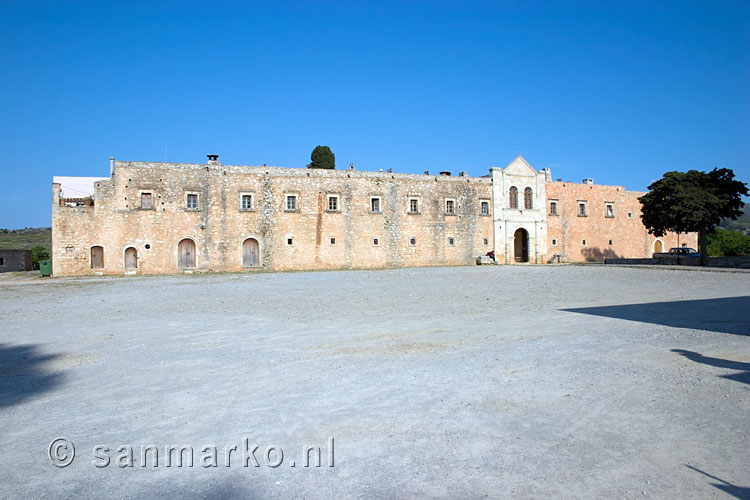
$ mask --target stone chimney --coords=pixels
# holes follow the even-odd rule
[[[218,160],[219,155],[212,154],[208,154],[210,155],[207,155],[208,160],[207,163],[212,165],[216,165],[220,164]]]

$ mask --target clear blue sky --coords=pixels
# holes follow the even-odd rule
[[[667,170],[732,168],[743,181],[750,181],[750,4],[746,2],[505,2],[217,2],[48,2],[22,0],[0,2],[3,28],[0,32],[1,160],[0,227],[49,226],[52,175],[107,176],[109,156],[124,160],[164,161],[181,162],[204,162],[206,153],[219,153],[222,163],[304,166],[314,145],[330,145],[341,169],[353,162],[358,169],[421,173],[449,170],[484,176],[491,166],[505,166],[519,151],[536,168],[551,167],[553,177],[579,181],[584,177],[641,190]]]

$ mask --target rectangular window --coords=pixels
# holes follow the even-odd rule
[[[454,246],[455,244],[455,239],[453,237],[449,237],[448,240],[449,247],[450,246]]]
[[[586,239],[582,240],[582,246],[586,246],[587,244],[586,240],[584,240]]]
[[[456,203],[455,200],[450,199],[446,199],[445,202],[445,214],[448,215],[455,215],[455,207]]]
[[[419,199],[417,198],[409,198],[409,204],[408,213],[413,214],[418,214],[419,212]]]
[[[335,245],[336,244],[336,240],[335,237],[331,237],[330,239],[330,243],[331,245]]]
[[[552,239],[552,246],[557,246],[557,241],[556,239]]]
[[[0,257],[0,266],[5,266],[5,259],[4,257]]]
[[[287,244],[288,246],[292,246],[294,243],[294,239],[292,237],[288,237],[287,240]]]
[[[329,195],[328,198],[328,211],[334,212],[339,211],[339,199],[337,195]]]
[[[415,237],[411,237],[409,240],[409,245],[412,246],[416,246],[416,239]]]
[[[141,209],[149,209],[149,210],[153,208],[153,202],[152,193],[143,192],[145,193],[141,193]]]
[[[286,200],[285,211],[297,211],[297,196],[295,195],[286,195]]]
[[[558,202],[556,201],[550,201],[549,206],[549,215],[553,216],[557,216],[558,214]]]
[[[612,246],[613,244],[613,240],[610,239],[608,243],[609,243],[609,246]]]
[[[481,201],[480,204],[480,215],[481,215],[485,216],[490,215],[489,202],[490,201]]]
[[[373,244],[374,246],[378,246],[379,244],[379,239],[377,238],[373,238]]]
[[[579,217],[583,217],[587,216],[587,203],[584,201],[579,201],[578,204],[578,215]]]
[[[483,241],[484,246],[488,246],[489,245],[489,241],[488,238],[484,238]]]
[[[628,218],[632,218],[632,212],[628,212]]]
[[[251,194],[242,194],[241,197],[241,209],[244,210],[252,210],[253,208],[253,198]]]
[[[371,197],[370,202],[370,211],[373,213],[381,213],[381,199],[378,197]]]
[[[614,218],[614,204],[609,202],[608,202],[606,203],[605,204],[605,217],[610,218]]]
[[[198,194],[192,193],[188,193],[186,196],[186,208],[191,209],[197,209],[198,207]]]

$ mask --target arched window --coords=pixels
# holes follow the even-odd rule
[[[533,209],[532,190],[530,187],[526,187],[524,191],[524,205],[525,209]]]
[[[513,209],[517,209],[518,207],[518,191],[516,187],[512,186],[509,191],[509,208]]]

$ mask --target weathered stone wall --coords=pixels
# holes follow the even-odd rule
[[[260,249],[260,268],[274,270],[365,268],[475,264],[475,258],[492,250],[492,216],[480,214],[479,199],[491,200],[491,179],[338,170],[334,171],[269,167],[225,166],[216,161],[205,164],[173,164],[117,161],[111,180],[96,182],[93,207],[61,207],[59,184],[53,188],[53,263],[55,275],[125,273],[125,250],[131,247],[137,252],[137,269],[131,272],[148,273],[178,272],[178,243],[186,238],[196,242],[196,271],[242,271],[242,244],[248,237],[258,240]],[[91,246],[103,246],[103,269],[91,269]],[[140,194],[152,193],[153,209],[140,208]],[[286,211],[286,194],[297,195],[298,210]],[[408,214],[408,197],[419,198],[419,214]],[[186,209],[186,194],[198,194],[198,209]],[[253,195],[253,207],[247,211],[241,208],[242,193]],[[338,211],[327,210],[329,195],[338,195]],[[380,196],[381,213],[372,213],[370,198]],[[455,215],[446,214],[445,199],[455,200]]]
[[[571,262],[601,262],[606,258],[649,258],[658,250],[655,246],[659,240],[665,253],[669,248],[685,245],[697,248],[697,233],[681,234],[671,233],[658,238],[648,233],[640,218],[641,206],[638,197],[643,196],[642,192],[626,191],[624,187],[564,182],[547,182],[546,189],[547,201],[548,253],[552,259],[558,255]],[[578,202],[586,202],[586,216],[578,216]],[[550,212],[550,203],[557,203],[557,216]],[[607,203],[611,203],[613,208],[612,216],[607,215]]]
[[[0,272],[24,271],[28,271],[32,269],[32,258],[30,250],[18,249],[8,249],[6,250],[0,249]]]

